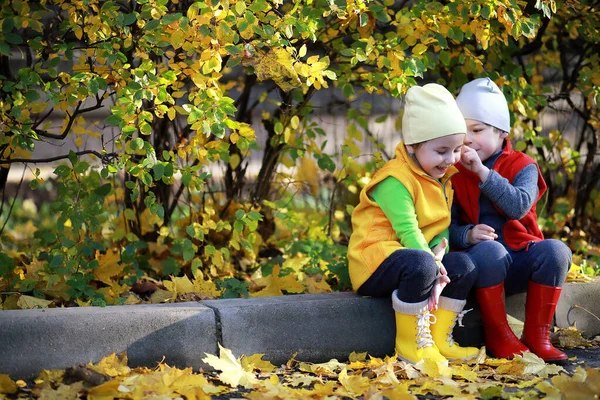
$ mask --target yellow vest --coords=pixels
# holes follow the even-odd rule
[[[368,195],[369,191],[377,184],[390,176],[394,177],[404,185],[410,194],[413,200],[419,228],[428,243],[436,236],[449,227],[451,216],[451,208],[453,193],[450,178],[457,171],[455,167],[450,167],[440,182],[426,174],[415,162],[408,153],[402,141],[395,149],[396,157],[385,164],[373,177],[360,193],[360,201],[352,215],[352,223],[353,231],[349,241],[348,252],[349,273],[353,287],[355,291],[370,277],[383,261],[395,251],[403,248],[391,224],[379,206]]]

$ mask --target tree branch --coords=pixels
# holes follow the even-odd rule
[[[0,159],[0,165],[4,164],[23,163],[47,163],[55,161],[69,158],[69,154],[41,159],[27,159],[23,158],[7,159]],[[85,150],[83,151],[75,152],[76,155],[79,156],[91,154],[96,156],[104,161],[109,161],[118,156],[118,153],[107,153],[103,154],[97,151],[93,150]]]

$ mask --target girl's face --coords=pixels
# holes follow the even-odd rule
[[[476,120],[469,119],[465,119],[467,126],[467,133],[464,142],[464,144],[474,149],[477,153],[481,161],[483,162],[502,148],[504,140],[508,135],[506,132],[503,132],[491,126]]]
[[[459,133],[431,140],[413,145],[406,145],[408,152],[415,157],[420,167],[429,175],[434,178],[439,179],[443,177],[449,168],[460,160],[461,150],[465,138],[465,134]]]

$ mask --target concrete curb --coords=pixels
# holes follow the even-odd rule
[[[218,355],[218,343],[232,350],[235,355],[263,353],[266,359],[277,365],[284,363],[296,353],[297,360],[323,362],[333,358],[345,360],[352,351],[365,352],[378,357],[393,353],[395,330],[394,314],[389,299],[363,298],[353,293],[330,293],[315,295],[300,295],[246,299],[213,300],[199,302],[153,305],[0,311],[0,373],[8,374],[14,379],[31,379],[44,369],[64,369],[79,363],[95,362],[112,353],[127,351],[130,366],[152,366],[164,359],[167,364],[179,367],[208,368],[202,361],[206,353]],[[558,326],[564,327],[573,322],[589,336],[600,335],[600,322],[588,313],[568,311],[576,304],[600,316],[600,279],[591,283],[566,285],[557,308],[556,319]],[[469,301],[468,307],[474,306],[475,311],[467,314],[463,322],[466,328],[455,329],[455,337],[460,344],[480,344],[484,338],[476,303]],[[507,299],[507,312],[521,320],[526,296],[517,295]]]

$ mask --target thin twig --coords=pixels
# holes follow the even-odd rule
[[[24,179],[25,172],[25,168],[23,168],[23,172],[14,197],[11,205],[6,216],[6,218],[0,230],[0,235],[3,233],[5,228],[12,213],[17,197],[19,191]]]

